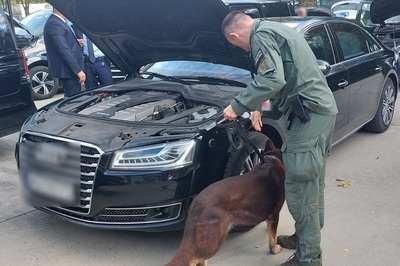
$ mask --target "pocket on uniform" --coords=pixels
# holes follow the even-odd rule
[[[286,178],[294,181],[301,182],[305,182],[317,178],[320,174],[323,168],[323,155],[321,149],[319,145],[319,136],[308,139],[291,141],[284,144],[282,148],[283,154],[283,160],[286,172]]]

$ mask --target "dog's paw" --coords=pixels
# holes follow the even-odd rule
[[[281,246],[277,244],[277,245],[274,246],[271,250],[271,251],[273,254],[277,254],[281,252],[282,250]]]

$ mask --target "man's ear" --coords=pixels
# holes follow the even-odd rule
[[[228,36],[228,41],[234,41],[240,38],[238,34],[233,32],[231,33],[229,33]]]
[[[231,37],[239,38],[239,35],[236,33],[234,32],[232,32],[227,35]]]

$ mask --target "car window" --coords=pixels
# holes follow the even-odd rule
[[[400,24],[400,15],[398,15],[393,17],[392,17],[384,21],[386,25],[387,24]]]
[[[289,7],[289,4],[284,2],[279,2],[277,3],[265,3],[263,7],[264,8],[265,16],[268,17],[284,17],[293,15],[295,14],[291,14]]]
[[[261,11],[260,11],[258,6],[254,5],[232,5],[228,8],[232,11],[241,11],[250,16],[253,18],[260,18],[261,16]]]
[[[352,10],[358,10],[358,5],[360,4],[356,3],[343,3],[345,4],[338,5],[332,8],[332,11],[337,12],[335,11]]]
[[[370,4],[368,3],[366,3],[362,5],[360,15],[360,20],[361,24],[365,26],[366,25],[371,23],[370,10]]]
[[[246,70],[230,66],[205,62],[189,61],[165,61],[161,62],[158,62],[154,64],[149,68],[145,71],[154,72],[160,74],[168,76],[187,77],[195,77],[204,76],[238,81],[246,84],[252,81],[251,73]]]
[[[369,53],[370,49],[369,46],[371,45],[364,34],[355,26],[350,24],[339,23],[335,23],[331,25],[333,31],[336,35],[341,49],[343,54],[344,60],[352,59],[353,58],[364,55]]]
[[[315,55],[318,60],[322,60],[328,62],[329,64],[333,64],[335,63],[333,51],[330,40],[328,36],[327,32],[324,26],[318,26],[311,29],[307,32],[304,35],[304,36]]]
[[[27,27],[32,34],[36,36],[40,36],[43,34],[44,26],[48,18],[52,13],[51,9],[47,11],[41,11],[33,13],[29,15],[21,21],[22,24]]]
[[[5,15],[0,8],[0,56],[2,56],[7,55],[16,50],[16,48],[11,34],[9,25]]]

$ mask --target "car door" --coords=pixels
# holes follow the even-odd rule
[[[17,49],[14,34],[6,17],[0,5],[0,137],[16,131],[20,127],[27,117],[33,113],[36,109],[32,99],[31,92],[29,85],[28,72],[25,59],[22,52]]]
[[[342,63],[348,69],[350,91],[349,100],[349,109],[348,118],[351,123],[351,130],[357,129],[367,121],[374,117],[381,93],[380,93],[384,81],[383,64],[381,59],[380,48],[378,44],[355,24],[347,23],[333,23],[331,27],[333,34],[336,36],[342,57]]]
[[[303,34],[313,52],[318,60],[321,60],[327,63],[331,66],[330,72],[326,76],[327,82],[334,95],[337,105],[339,111],[336,118],[335,130],[334,141],[343,137],[345,133],[343,129],[348,123],[349,88],[348,83],[348,75],[347,70],[343,64],[338,61],[335,51],[334,43],[325,24],[319,24],[306,29]]]
[[[20,85],[20,70],[18,58],[18,53],[15,44],[15,40],[10,30],[10,27],[7,19],[3,11],[0,8],[0,81],[1,79],[0,99],[16,93],[19,89]]]

